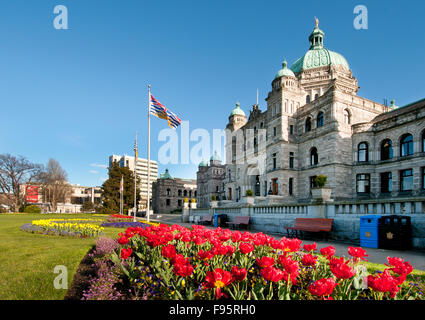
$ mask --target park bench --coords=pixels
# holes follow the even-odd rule
[[[313,218],[296,218],[295,223],[293,227],[286,227],[288,235],[288,237],[298,237],[298,232],[305,232],[324,233],[327,235],[332,229],[333,219]]]
[[[203,216],[199,222],[199,223],[203,225],[204,224],[212,224],[212,215],[206,215],[208,216]]]
[[[248,230],[249,226],[249,222],[250,218],[249,216],[236,216],[232,222],[228,222],[226,223],[232,227],[232,229],[236,227],[245,226]]]

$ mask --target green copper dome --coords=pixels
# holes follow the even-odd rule
[[[295,75],[293,71],[291,69],[287,68],[287,63],[285,59],[284,62],[282,64],[282,69],[278,71],[278,72],[275,77],[275,79],[279,78],[283,76],[288,76],[295,77]]]
[[[236,106],[233,110],[230,116],[237,115],[246,116],[244,112],[240,107],[240,103],[238,102],[237,101]]]
[[[208,165],[203,159],[199,165],[199,167],[206,167]]]
[[[217,151],[214,151],[213,157],[212,155],[210,159],[212,161],[221,161],[221,159],[218,154]]]
[[[167,168],[165,172],[165,173],[160,175],[160,179],[169,179],[174,180],[174,179],[169,173]]]
[[[326,66],[335,65],[340,65],[349,70],[349,65],[345,58],[341,54],[331,51],[324,47],[323,42],[324,36],[324,32],[318,28],[318,21],[316,18],[316,26],[312,32],[309,37],[310,47],[306,54],[302,57],[297,60],[290,68],[294,73],[298,73],[305,70]]]

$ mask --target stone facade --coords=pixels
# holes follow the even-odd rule
[[[213,195],[216,197],[217,201],[225,200],[225,194],[223,188],[224,184],[223,180],[225,175],[225,166],[221,164],[221,160],[215,151],[215,153],[210,159],[209,166],[206,162],[202,161],[198,168],[197,177],[197,188],[198,192],[197,196],[198,208],[205,208],[209,207]]]
[[[344,57],[325,48],[323,44],[324,33],[316,26],[309,37],[310,49],[288,69],[286,61],[271,83],[271,89],[266,99],[268,109],[261,111],[258,105],[254,105],[248,118],[238,104],[230,115],[226,130],[226,164],[217,166],[223,174],[222,180],[210,173],[214,166],[199,166],[198,177],[198,197],[201,207],[207,207],[209,198],[215,188],[221,192],[222,205],[230,207],[244,200],[245,192],[249,189],[254,192],[256,205],[302,203],[312,202],[311,190],[314,186],[314,177],[320,174],[327,176],[327,187],[332,188],[332,199],[337,202],[352,199],[415,196],[424,196],[424,159],[425,99],[404,107],[388,106],[357,96],[358,85]],[[385,150],[391,153],[391,159],[381,158],[381,146],[386,138],[390,140],[392,151]],[[400,154],[401,147],[407,150],[405,155]]]
[[[159,179],[153,183],[152,188],[153,197],[152,201],[154,213],[169,213],[183,209],[185,197],[190,201],[197,198],[197,189],[196,180],[173,178],[169,173],[167,168],[166,173],[161,174]]]

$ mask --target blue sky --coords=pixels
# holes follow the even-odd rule
[[[23,155],[33,162],[45,163],[52,157],[59,161],[68,174],[70,182],[85,185],[100,185],[107,176],[106,166],[110,154],[132,154],[135,131],[139,133],[139,156],[147,157],[147,83],[152,84],[152,94],[168,108],[190,123],[190,129],[203,128],[212,133],[212,129],[224,129],[235,102],[239,100],[246,113],[256,101],[256,90],[259,89],[260,108],[264,110],[266,97],[272,81],[284,58],[291,64],[308,50],[308,37],[314,26],[314,15],[320,19],[320,27],[325,33],[324,46],[344,55],[359,83],[359,95],[380,102],[393,99],[401,106],[425,97],[424,83],[425,65],[425,35],[423,24],[425,5],[423,1],[302,1],[169,1],[88,1],[84,0],[28,1],[15,0],[0,2],[0,118],[0,153]],[[162,172],[168,167],[173,177],[196,178],[196,165],[162,165],[158,168]],[[357,30],[353,27],[354,7],[360,3],[368,7],[368,30]],[[164,143],[156,141],[160,130],[167,127],[165,121],[152,118],[151,158],[157,160],[158,150]],[[55,5],[65,5],[68,9],[69,30],[56,30],[53,26]]]

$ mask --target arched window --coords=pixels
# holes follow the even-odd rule
[[[345,109],[344,109],[343,113],[344,117],[344,123],[347,124],[351,124],[351,116],[349,110]]]
[[[382,141],[381,146],[381,160],[388,160],[393,158],[393,155],[392,142],[390,139],[386,139]]]
[[[310,152],[310,165],[317,165],[318,163],[318,156],[317,149],[314,147],[313,147]]]
[[[169,189],[167,189],[167,196],[170,196],[171,194],[171,190]]]
[[[401,137],[400,142],[400,155],[401,157],[406,156],[413,154],[413,136],[410,134],[405,134]]]
[[[365,162],[369,160],[368,157],[368,144],[365,142],[363,142],[358,145],[358,162]]]
[[[187,198],[187,190],[184,190],[183,194],[185,198],[186,196]]]
[[[315,100],[320,96],[318,94],[315,94],[314,100]]]
[[[182,195],[182,190],[178,190],[178,196],[181,197]]]
[[[322,127],[324,124],[324,116],[323,112],[319,112],[318,116],[317,117],[317,127]]]
[[[307,132],[311,131],[311,118],[309,117],[307,117],[305,124],[305,132]]]
[[[310,95],[307,95],[306,98],[306,104],[310,103],[311,101]]]

